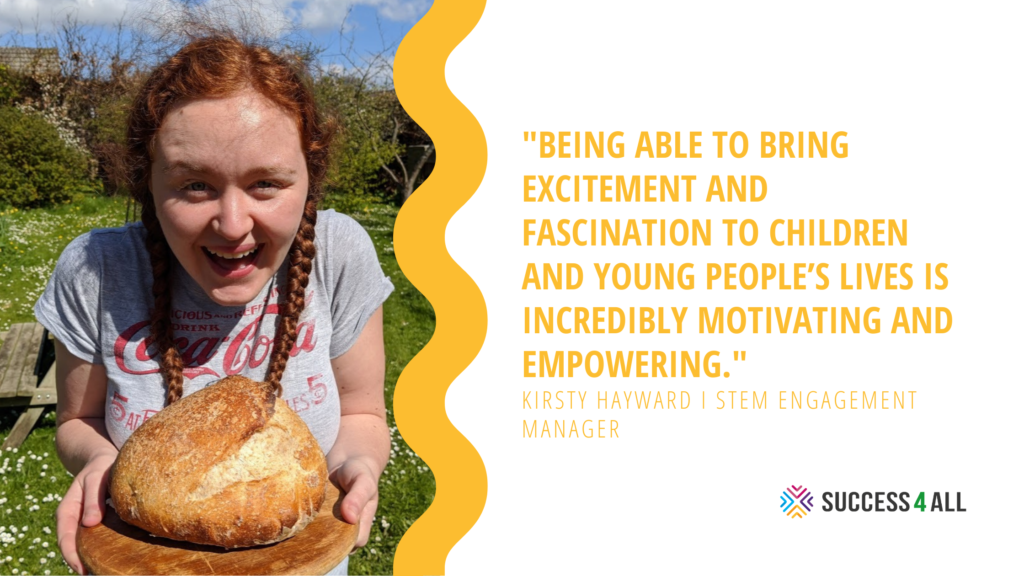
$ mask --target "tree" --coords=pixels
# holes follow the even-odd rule
[[[348,88],[342,91],[349,100],[340,110],[348,136],[345,146],[367,146],[367,153],[363,158],[372,157],[377,163],[376,169],[384,174],[386,186],[391,190],[392,199],[401,206],[432,170],[435,151],[434,146],[429,136],[407,113],[398,99],[393,86],[393,60],[397,43],[388,44],[378,19],[378,31],[381,46],[376,52],[356,54],[354,50],[354,35],[345,33],[347,16],[341,27],[342,43],[345,47],[340,55],[345,64],[344,68],[321,71],[321,81],[327,78],[329,84],[339,82]]]
[[[406,154],[395,153],[392,166],[384,165],[383,169],[400,191],[400,204],[405,202],[424,179],[428,176],[433,164],[434,146],[428,135],[407,113],[398,100],[393,89],[388,93],[393,101],[390,117],[393,127],[390,141],[396,150],[400,145]],[[419,153],[414,155],[407,153],[412,149],[419,149]],[[394,170],[393,165],[397,165],[398,169]]]

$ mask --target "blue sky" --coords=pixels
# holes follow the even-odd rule
[[[283,36],[283,29],[298,27],[290,36],[311,40],[327,49],[323,63],[338,66],[349,67],[342,54],[348,43],[352,43],[351,53],[358,56],[378,53],[389,48],[391,53],[411,27],[429,10],[432,0],[305,0],[297,3],[284,0],[202,0],[201,4],[219,14],[237,13],[240,6],[243,13],[258,14],[267,25],[272,35]],[[75,15],[80,22],[89,24],[88,35],[95,37],[110,35],[114,25],[124,14],[131,23],[139,14],[153,15],[154,11],[173,14],[180,6],[180,0],[162,0],[155,2],[143,0],[0,0],[0,45],[37,45],[37,36],[45,37],[55,31],[54,24],[63,20],[69,15]],[[343,40],[341,30],[343,22],[345,27]]]

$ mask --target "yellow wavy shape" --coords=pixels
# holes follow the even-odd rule
[[[445,411],[446,389],[473,359],[483,344],[486,330],[486,307],[477,286],[450,257],[443,238],[449,218],[473,195],[482,180],[486,165],[486,142],[481,128],[471,113],[449,91],[443,72],[448,55],[476,25],[484,9],[484,0],[435,0],[431,9],[406,36],[395,55],[395,88],[404,108],[430,136],[436,147],[436,163],[429,179],[407,200],[396,220],[394,236],[395,253],[401,269],[433,305],[436,315],[435,335],[407,366],[396,385],[394,401],[395,419],[405,440],[427,463],[435,475],[437,488],[433,503],[403,536],[394,558],[394,574],[443,574],[447,555],[458,540],[467,533],[482,513],[486,497],[487,481],[483,463],[473,445],[453,427]]]

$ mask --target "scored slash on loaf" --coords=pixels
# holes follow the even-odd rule
[[[305,423],[275,395],[271,385],[234,375],[182,399],[156,414],[128,438],[113,465],[109,489],[113,506],[122,519],[157,536],[226,548],[237,548],[277,542],[293,536],[311,522],[323,503],[327,473],[325,457]]]

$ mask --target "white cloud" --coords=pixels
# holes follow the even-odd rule
[[[375,7],[382,18],[394,21],[409,22],[415,21],[425,14],[430,5],[430,0],[309,0],[295,8],[298,18],[298,24],[304,28],[318,30],[339,28],[351,8],[357,5],[363,5]]]
[[[408,22],[417,20],[423,16],[429,8],[430,4],[429,0],[374,0],[366,3],[377,7],[383,17],[389,19],[396,21],[404,21]]]
[[[189,23],[197,21],[214,29],[229,29],[259,38],[277,39],[294,27],[294,16],[290,8],[281,2],[274,0],[209,0],[192,8],[189,12],[182,10],[180,3],[174,0],[160,0],[156,2],[151,2],[137,12],[142,19],[157,23],[157,30],[182,30],[188,32]]]
[[[51,30],[54,22],[63,21],[68,15],[77,16],[79,21],[100,24],[111,24],[116,22],[126,13],[143,3],[137,0],[0,0],[0,32],[20,29],[24,34],[36,31],[37,23],[39,31]]]
[[[232,19],[255,20],[252,16],[257,15],[266,26],[268,32],[280,34],[295,25],[312,30],[338,29],[350,8],[358,4],[375,8],[382,18],[393,21],[410,22],[422,17],[430,6],[430,0],[308,0],[304,2],[288,2],[284,0],[209,0],[199,8],[230,23]],[[19,29],[25,33],[35,32],[37,25],[40,31],[51,31],[55,22],[63,21],[68,14],[76,17],[79,22],[102,25],[113,24],[125,16],[164,14],[167,18],[180,3],[174,0],[161,0],[155,3],[142,0],[0,0],[0,33]]]

